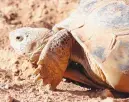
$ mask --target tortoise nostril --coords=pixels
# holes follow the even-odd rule
[[[17,35],[16,40],[21,41],[23,40],[23,37],[22,36],[18,36]]]

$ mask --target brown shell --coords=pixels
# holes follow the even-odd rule
[[[89,59],[94,59],[93,61],[96,63],[103,72],[105,76],[106,80],[106,82],[110,85],[115,89],[119,91],[128,92],[129,92],[129,41],[129,7],[124,0],[102,0],[104,1],[98,0],[90,0],[90,2],[87,1],[89,0],[81,0],[79,8],[68,18],[62,22],[56,25],[55,27],[59,28],[63,28],[67,29],[71,32],[73,36],[79,43],[84,49],[85,52]],[[94,68],[91,69],[94,70]]]

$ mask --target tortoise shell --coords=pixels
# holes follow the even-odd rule
[[[101,77],[100,73],[96,71],[96,69],[94,65],[98,66],[102,71],[105,77],[103,80],[115,89],[119,91],[125,92],[129,92],[129,40],[129,5],[123,0],[81,0],[79,6],[75,12],[71,14],[71,16],[66,19],[53,27],[54,30],[55,28],[62,29],[66,29],[70,31],[73,36],[77,41],[83,48],[87,57],[88,57],[92,69],[94,73]]]

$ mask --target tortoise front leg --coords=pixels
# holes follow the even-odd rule
[[[56,87],[60,82],[61,81],[68,64],[70,56],[72,44],[72,35],[66,30],[62,30],[60,31],[51,38],[46,45],[41,53],[38,63],[37,63],[39,68],[37,69],[41,69],[39,71],[40,75],[43,80],[43,84],[45,85],[49,84],[50,85],[50,89],[53,90],[56,88]]]

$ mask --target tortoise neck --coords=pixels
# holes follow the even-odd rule
[[[44,34],[44,36],[39,39],[34,41],[34,46],[32,42],[30,49],[31,47],[30,52],[25,56],[29,56],[29,57],[31,61],[32,62],[37,63],[39,57],[43,49],[51,38],[54,34],[54,32],[52,31],[47,32],[49,33]],[[35,57],[35,55],[36,55],[36,56]],[[33,61],[34,60],[36,61]]]

